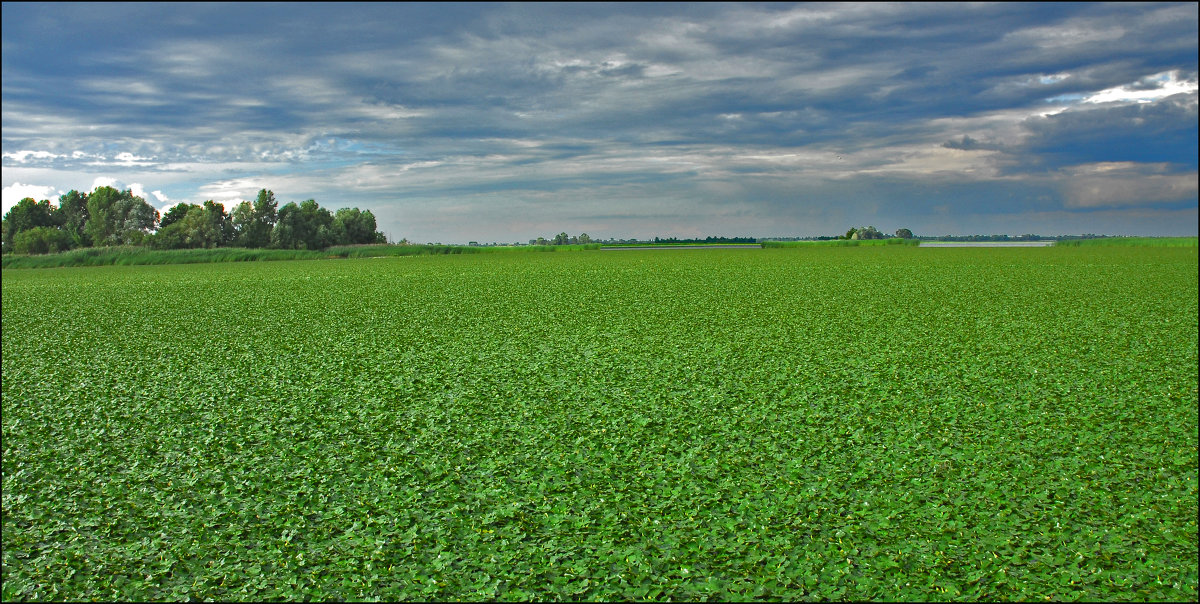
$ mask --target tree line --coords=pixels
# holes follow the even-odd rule
[[[272,190],[261,189],[254,202],[244,201],[228,213],[223,205],[210,200],[199,204],[179,203],[162,215],[142,198],[126,191],[102,185],[89,194],[72,190],[60,197],[56,206],[48,200],[23,199],[3,216],[3,252],[23,254],[53,253],[75,248],[123,245],[140,245],[155,249],[174,249],[232,247],[318,250],[337,245],[385,243],[385,236],[378,230],[374,214],[354,208],[342,208],[332,213],[311,199],[299,203],[291,202],[279,207]]]

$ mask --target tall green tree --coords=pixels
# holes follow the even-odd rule
[[[378,230],[378,224],[375,216],[369,209],[361,213],[359,217],[359,233],[365,238],[359,243],[374,244],[382,244],[388,242],[383,232]]]
[[[87,247],[93,245],[85,229],[89,218],[88,209],[88,195],[75,190],[71,190],[59,197],[58,216],[58,222],[63,230],[71,237],[71,247]]]
[[[181,249],[189,247],[186,235],[187,229],[183,219],[176,219],[165,227],[159,228],[156,232],[146,239],[144,243],[150,247],[156,249]]]
[[[383,243],[385,238],[382,233],[376,231],[376,219],[371,211],[361,211],[357,208],[340,208],[334,215],[330,230],[333,237],[331,243],[335,245],[345,245]]]
[[[253,221],[253,206],[252,202],[246,201],[241,201],[233,210],[230,214],[230,218],[234,231],[234,245],[241,247],[260,247],[256,246],[248,245],[249,233],[250,228]]]
[[[244,202],[235,209],[231,216],[236,238],[236,245],[249,248],[260,248],[272,245],[271,232],[277,220],[277,203],[272,191],[261,188],[254,203]]]
[[[193,207],[184,218],[182,222],[185,243],[188,248],[212,248],[220,246],[224,238],[222,230],[223,207],[219,210],[215,208],[218,204],[214,204],[210,201],[206,201],[204,206]]]
[[[47,200],[37,201],[28,197],[23,199],[10,209],[3,217],[3,246],[5,251],[12,251],[16,235],[22,232],[41,227],[56,227],[56,208]]]
[[[315,200],[309,199],[298,205],[292,201],[279,209],[277,221],[271,235],[272,247],[287,249],[322,249],[331,245],[333,216],[328,210],[320,207]]]
[[[234,227],[231,218],[225,209],[223,204],[218,203],[211,200],[206,200],[203,205],[205,212],[205,217],[212,222],[213,231],[216,233],[215,246],[223,246],[231,244],[234,238]]]
[[[201,207],[194,204],[180,203],[175,205],[162,216],[159,226],[160,231],[181,220],[185,217],[193,207]]]
[[[176,218],[148,239],[147,243],[157,249],[214,248],[227,244],[229,235],[223,229],[228,220],[222,205],[207,201],[204,205],[182,204],[174,207],[183,207],[187,211],[182,218]]]
[[[864,240],[883,239],[886,237],[873,226],[869,226],[864,228],[859,228],[855,234],[850,238],[855,239]]]
[[[103,246],[140,243],[147,233],[154,227],[158,220],[158,212],[142,198],[134,195],[128,189],[121,191],[111,187],[104,186],[96,188],[88,197],[88,212],[89,216],[85,231],[95,245]]]

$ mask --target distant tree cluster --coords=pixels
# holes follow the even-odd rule
[[[385,236],[378,230],[374,214],[354,208],[342,208],[333,213],[321,207],[312,199],[279,207],[272,191],[261,189],[255,202],[243,201],[229,214],[221,204],[210,200],[199,204],[178,203],[162,216],[147,202],[130,191],[105,186],[96,188],[90,195],[73,190],[61,196],[57,207],[46,200],[23,199],[3,217],[3,253],[34,254],[53,253],[75,248],[133,244],[158,249],[233,247],[293,249],[322,249],[335,245],[385,243]]]
[[[837,239],[852,240],[867,240],[895,238],[910,239],[914,238],[912,231],[906,228],[898,229],[893,236],[886,235],[879,231],[873,226],[850,228],[844,236],[837,237]],[[824,238],[828,240],[833,238]]]
[[[850,240],[862,240],[883,239],[886,237],[873,226],[866,227],[850,228],[845,235],[845,239]]]
[[[540,237],[528,240],[530,245],[570,245],[587,244],[592,243],[591,237],[586,233],[576,236],[569,236],[566,232],[562,232],[551,239]]]

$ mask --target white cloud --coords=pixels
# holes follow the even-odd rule
[[[1138,84],[1128,85],[1106,89],[1084,98],[1082,102],[1087,103],[1130,102],[1147,103],[1180,93],[1195,93],[1198,89],[1196,81],[1179,81],[1177,71],[1158,73],[1145,78]]]
[[[1094,45],[1114,43],[1122,38],[1127,30],[1119,25],[1106,23],[1100,20],[1090,19],[1073,19],[1068,22],[1045,26],[1032,27],[1008,33],[1004,38],[1018,41],[1023,44],[1032,45],[1042,49],[1063,52]]]
[[[277,192],[280,189],[261,184],[257,179],[247,178],[236,179],[214,182],[199,187],[196,199],[211,200],[221,204],[230,212],[239,204],[244,201],[251,201],[255,199],[260,189],[267,188]]]
[[[119,162],[127,164],[138,164],[152,159],[154,158],[136,156],[128,152],[123,152],[116,155],[114,159]]]
[[[137,156],[128,152],[119,153],[110,160],[103,156],[86,154],[78,151],[73,156],[77,158],[82,158],[87,157],[94,158],[94,161],[87,162],[87,165],[104,166],[116,165],[128,167],[139,166],[148,166],[153,164],[153,158]]]
[[[2,157],[13,159],[16,161],[23,163],[29,160],[29,158],[38,159],[53,159],[65,156],[44,151],[20,150],[22,151],[4,153]]]
[[[158,190],[146,192],[142,184],[138,183],[130,183],[129,188],[134,195],[142,198],[154,205],[160,204],[170,201],[167,196]]]
[[[56,204],[58,196],[64,193],[51,186],[28,184],[23,184],[19,182],[15,182],[3,188],[2,195],[3,212],[6,213],[21,200],[27,197],[40,201],[47,198]]]

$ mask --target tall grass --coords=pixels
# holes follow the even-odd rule
[[[55,254],[37,255],[3,255],[2,268],[48,268],[74,266],[185,264],[200,263],[321,259],[476,253],[521,252],[547,252],[593,250],[601,248],[599,244],[578,245],[499,247],[486,247],[443,245],[373,245],[335,246],[325,250],[294,250],[227,248],[176,250],[154,250],[136,246],[121,246],[77,249]]]
[[[760,244],[764,248],[785,248],[818,246],[827,247],[858,246],[880,246],[889,245],[920,246],[920,239],[889,238],[887,239],[861,240],[829,240],[807,241],[765,241]]]
[[[309,250],[286,250],[231,248],[174,250],[153,250],[136,246],[113,246],[115,247],[81,248],[56,254],[38,255],[4,255],[3,268],[47,268],[73,266],[136,265],[181,264],[201,263],[308,259],[323,258],[329,256],[325,252]]]
[[[1107,237],[1105,238],[1065,240],[1059,240],[1054,245],[1060,247],[1095,247],[1118,246],[1151,247],[1198,247],[1198,237]]]

